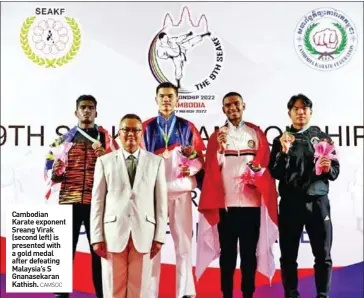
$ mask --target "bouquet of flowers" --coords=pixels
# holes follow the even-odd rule
[[[68,155],[67,154],[71,147],[72,147],[73,143],[65,141],[64,142],[60,144],[57,146],[51,147],[51,151],[53,155],[55,160],[59,160],[63,162],[64,166],[56,172],[56,175],[59,176],[63,174],[64,173]]]
[[[327,169],[324,169],[320,164],[322,158],[324,157],[330,160],[334,160],[338,158],[336,154],[334,154],[335,148],[332,141],[328,139],[324,138],[321,138],[317,143],[313,144],[315,152],[314,151],[314,155],[315,169],[316,175],[321,175],[323,171],[327,173]]]
[[[236,177],[233,179],[237,180],[237,184],[240,192],[244,192],[245,190],[245,186],[247,186],[251,188],[252,189],[256,188],[255,183],[255,179],[258,177],[262,176],[265,170],[265,168],[263,168],[258,164],[253,161],[249,162],[248,162],[246,167],[244,171],[240,176]]]
[[[187,146],[181,146],[181,150],[177,152],[178,156],[178,160],[177,175],[178,178],[183,178],[183,172],[185,172],[188,168],[190,169],[190,173],[196,172],[198,171],[200,166],[200,162],[198,158],[196,150],[191,146],[189,145]]]

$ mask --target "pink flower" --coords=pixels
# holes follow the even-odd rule
[[[65,141],[58,146],[56,147],[51,147],[51,150],[55,160],[59,160],[61,161],[66,165],[67,160],[67,156],[68,152],[71,148],[73,144],[73,143]],[[56,172],[56,175],[60,176],[60,175],[64,173],[65,169],[65,166]]]
[[[338,159],[337,158],[337,156],[332,153],[336,150],[335,149],[334,145],[329,143],[326,141],[321,141],[318,143],[313,145],[315,150],[314,154],[314,158],[316,175],[321,175],[323,170],[320,164],[322,158],[325,157],[330,160]]]
[[[199,168],[200,162],[198,158],[190,159],[182,154],[182,152],[178,151],[177,150],[178,156],[178,164],[176,170],[177,174],[177,178],[183,178],[182,172],[181,171],[181,167],[184,169],[189,168],[191,173],[195,172]]]
[[[245,191],[245,186],[250,186],[250,187],[254,186],[256,177],[259,177],[263,175],[265,169],[261,169],[258,171],[253,171],[248,165],[240,176],[236,177],[233,178],[233,179],[238,181],[238,186],[239,190],[241,193]]]

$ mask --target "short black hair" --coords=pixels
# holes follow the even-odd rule
[[[77,110],[79,106],[82,101],[92,101],[94,104],[96,109],[97,103],[97,102],[94,96],[90,95],[82,95],[78,97],[76,101],[76,110]]]
[[[237,96],[241,98],[242,102],[243,101],[243,97],[237,92],[232,91],[228,93],[224,96],[222,100],[222,104],[224,105],[224,102],[225,98],[233,96]]]
[[[138,115],[134,114],[128,114],[124,115],[120,121],[120,125],[119,123],[120,126],[122,122],[126,119],[135,119],[139,121],[141,124],[142,122],[142,121],[140,117]]]
[[[296,102],[296,101],[301,100],[304,106],[309,108],[312,109],[313,104],[311,100],[306,96],[305,95],[300,93],[301,94],[294,95],[291,97],[287,104],[288,111],[289,110],[291,110]]]
[[[160,39],[161,39],[168,34],[164,33],[166,32],[161,32],[158,37]]]
[[[158,94],[158,91],[162,88],[170,88],[174,89],[174,90],[177,96],[178,94],[178,89],[175,85],[170,82],[163,82],[159,84],[156,89],[156,94]]]

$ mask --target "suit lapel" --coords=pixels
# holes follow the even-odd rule
[[[147,156],[146,151],[145,151],[142,149],[140,149],[139,159],[137,164],[136,173],[134,181],[133,189],[136,189],[143,176],[143,174],[146,169],[147,160]]]
[[[125,185],[128,185],[130,189],[131,187],[129,177],[127,170],[127,169],[123,154],[121,150],[120,148],[117,152],[116,156],[117,162],[117,170],[121,175],[122,181],[125,181]]]

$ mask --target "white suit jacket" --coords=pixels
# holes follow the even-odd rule
[[[160,157],[141,149],[138,160],[133,188],[132,190],[124,157],[121,148],[98,158],[95,167],[91,206],[90,222],[91,230],[91,244],[104,241],[108,252],[122,252],[126,247],[131,233],[131,235],[136,250],[141,253],[149,253],[153,240],[163,243],[165,237],[168,213],[167,190],[165,171],[164,160]]]

